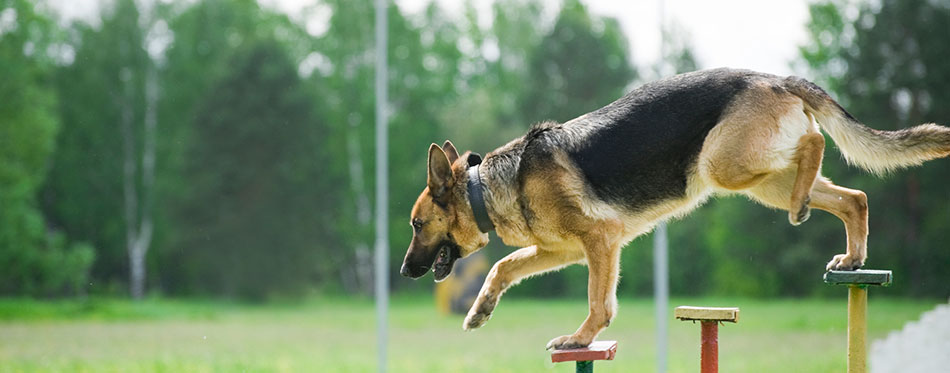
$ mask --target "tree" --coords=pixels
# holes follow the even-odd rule
[[[212,88],[207,97],[198,107],[194,124],[194,145],[188,152],[189,163],[184,176],[191,181],[192,195],[178,219],[183,223],[183,245],[188,251],[180,265],[191,268],[186,281],[198,292],[260,299],[276,293],[295,293],[307,288],[315,277],[319,262],[330,255],[336,244],[330,230],[336,198],[329,187],[336,183],[326,171],[329,161],[322,145],[327,131],[326,121],[314,105],[315,97],[301,82],[296,68],[283,49],[273,40],[264,39],[250,44],[230,61],[234,69]]]
[[[664,54],[658,64],[654,69],[659,77],[665,77],[671,75],[695,71],[699,69],[699,64],[694,52],[688,31],[683,28],[678,22],[669,22],[661,31],[664,35],[663,41],[666,45],[662,48]]]
[[[157,126],[156,120],[157,89],[156,66],[146,50],[146,33],[154,22],[152,15],[141,15],[134,0],[117,0],[112,8],[104,9],[102,27],[97,30],[85,25],[75,25],[76,61],[61,71],[57,79],[60,96],[65,97],[60,108],[64,129],[58,139],[58,148],[45,192],[45,208],[71,236],[94,242],[101,254],[95,268],[96,277],[106,280],[126,279],[132,297],[138,299],[144,295],[146,278],[145,257],[152,242]]]
[[[367,57],[373,54],[373,24],[362,20],[372,19],[373,9],[371,1],[326,1],[325,5],[332,14],[327,32],[317,40],[317,53],[324,61],[325,67],[311,76],[311,81],[318,91],[320,96],[326,98],[330,104],[328,109],[329,123],[333,123],[331,137],[335,140],[326,144],[333,154],[339,154],[345,161],[341,170],[347,175],[346,190],[343,195],[344,207],[341,212],[340,223],[336,226],[342,234],[345,246],[338,255],[327,261],[328,265],[338,268],[340,282],[346,292],[369,294],[372,286],[372,257],[370,249],[373,235],[371,226],[372,216],[371,193],[373,180],[374,108],[373,96],[365,92],[373,92],[373,59]]]
[[[577,0],[566,0],[560,12],[552,30],[532,52],[529,60],[530,78],[533,83],[521,100],[528,119],[535,122],[549,119],[563,122],[585,113],[599,108],[621,97],[627,86],[638,77],[629,60],[628,44],[616,19],[610,18],[591,17],[584,6]]]
[[[43,5],[23,0],[2,0],[0,4],[0,82],[0,150],[0,253],[0,294],[35,295],[57,295],[65,293],[84,293],[88,270],[95,254],[92,248],[85,244],[67,241],[63,233],[50,228],[37,206],[37,193],[45,178],[49,160],[54,149],[59,123],[55,115],[56,99],[50,83],[51,74],[55,60],[63,55],[52,51],[61,51],[61,32],[50,18],[41,13]]]
[[[193,160],[187,156],[202,146],[197,132],[202,123],[198,113],[222,80],[234,76],[236,54],[246,54],[249,46],[259,44],[263,40],[279,44],[292,63],[298,65],[312,48],[312,38],[284,15],[263,9],[254,0],[204,0],[197,2],[175,2],[163,10],[171,40],[166,50],[158,74],[160,93],[157,108],[157,121],[163,135],[157,139],[156,200],[160,201],[155,212],[156,236],[156,252],[151,261],[159,269],[157,283],[165,291],[172,293],[210,293],[222,287],[203,286],[200,270],[205,268],[205,263],[188,263],[199,258],[191,254],[194,250],[203,250],[203,243],[195,240],[189,216],[197,191],[186,175],[193,171]],[[313,105],[322,105],[321,100],[314,99]],[[200,258],[214,259],[213,255]],[[329,167],[336,167],[331,161]]]
[[[458,63],[466,71],[457,78],[466,84],[455,84],[454,95],[440,111],[439,119],[441,131],[457,145],[480,152],[487,152],[525,133],[534,119],[525,118],[525,112],[519,104],[519,98],[527,96],[527,90],[531,88],[529,55],[540,43],[550,25],[542,19],[543,7],[539,1],[504,0],[493,3],[493,21],[489,28],[481,29],[470,3],[463,22],[452,22],[442,15],[433,11],[427,12],[425,22],[434,34],[442,36],[438,41],[441,45],[438,49],[454,50],[458,55]],[[442,28],[454,28],[453,32],[446,32]],[[463,50],[458,50],[457,45],[468,46]],[[455,36],[451,40],[447,35]]]
[[[944,40],[950,29],[950,10],[945,2],[884,0],[876,4],[860,3],[854,20],[845,16],[844,7],[848,5],[837,0],[811,5],[810,41],[802,50],[802,57],[819,80],[831,82],[830,87],[853,115],[873,128],[893,130],[931,121],[946,121],[950,116],[950,108],[940,104],[950,99],[950,67],[945,62],[950,53],[950,46]],[[948,279],[942,265],[950,260],[950,253],[940,247],[950,236],[941,224],[949,218],[946,207],[950,200],[945,190],[936,186],[946,182],[950,165],[945,161],[933,161],[921,167],[897,172],[880,181],[857,170],[840,167],[832,168],[829,173],[842,185],[852,185],[866,191],[870,201],[870,243],[868,264],[906,273],[909,280],[895,283],[897,290],[914,295],[947,295],[941,285]]]
[[[310,79],[326,102],[333,132],[327,146],[342,159],[342,172],[347,175],[346,207],[341,209],[338,228],[345,240],[346,249],[326,263],[335,268],[345,290],[349,292],[366,292],[370,291],[372,265],[369,239],[374,236],[370,225],[373,202],[369,193],[374,182],[374,98],[369,92],[373,92],[374,65],[372,57],[374,45],[372,24],[364,21],[372,18],[373,9],[371,0],[350,1],[332,0],[324,3],[331,16],[327,32],[316,41],[315,51],[324,64]],[[417,176],[425,170],[425,151],[432,142],[445,140],[441,130],[440,116],[445,106],[457,97],[456,88],[460,82],[459,65],[460,53],[456,44],[461,34],[454,25],[446,21],[436,5],[430,5],[422,16],[433,25],[431,29],[422,29],[414,25],[394,6],[389,7],[389,40],[390,100],[389,105],[390,163],[390,233],[391,265],[396,269],[412,233],[406,222],[411,204],[424,186],[424,180]]]
[[[146,27],[138,26],[135,30],[141,39],[121,39],[119,59],[131,58],[133,62],[125,69],[141,69],[141,87],[136,87],[129,78],[123,78],[122,89],[116,100],[120,106],[120,132],[122,137],[123,161],[123,193],[126,246],[129,263],[129,279],[131,296],[135,299],[141,299],[144,294],[146,277],[145,258],[151,244],[154,229],[153,218],[155,171],[155,147],[157,132],[156,108],[158,97],[158,86],[154,62],[146,50],[148,41],[145,32],[150,29],[151,17],[144,15]],[[128,17],[138,25],[141,15],[134,11],[135,3],[131,1],[118,3],[116,12],[118,17]],[[139,93],[132,90],[141,90],[141,127],[132,121],[137,107],[133,100]],[[135,54],[139,56],[132,57],[126,54]],[[130,32],[125,35],[136,35]]]
[[[799,53],[803,59],[797,63],[810,71],[816,81],[820,85],[833,92],[839,92],[842,84],[840,79],[846,67],[844,60],[846,49],[852,41],[845,37],[846,29],[848,34],[855,32],[851,20],[846,20],[843,11],[847,3],[841,0],[817,2],[809,5],[810,20],[806,26],[809,38],[809,43],[799,47]],[[842,102],[846,107],[848,102]]]

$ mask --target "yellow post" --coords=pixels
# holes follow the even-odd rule
[[[847,357],[847,373],[865,373],[867,369],[867,287],[871,286],[889,286],[892,281],[892,272],[887,270],[856,270],[852,271],[830,271],[824,274],[824,281],[829,284],[849,285],[848,308],[848,334]]]
[[[849,285],[848,322],[848,347],[847,373],[866,373],[867,351],[867,290],[866,285],[856,285]]]

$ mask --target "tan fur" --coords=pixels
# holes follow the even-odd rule
[[[512,181],[507,178],[514,177],[516,170],[512,169],[504,171],[504,176],[483,175],[483,182],[488,186],[485,190],[486,205],[490,218],[495,222],[497,234],[506,245],[520,247],[535,245],[536,241],[522,214],[519,203],[520,191],[506,186]],[[518,145],[521,139],[516,139],[499,148],[494,152],[505,152]]]
[[[699,162],[700,175],[718,189],[737,191],[747,189],[757,184],[770,173],[787,168],[792,165],[799,138],[810,132],[815,132],[804,113],[802,100],[792,95],[776,93],[767,86],[762,85],[751,88],[737,97],[735,103],[729,107],[718,125],[711,130],[704,143]]]
[[[950,155],[950,128],[929,123],[894,131],[882,131],[866,127],[846,114],[834,100],[818,87],[802,79],[790,77],[783,82],[790,91],[804,100],[808,111],[813,113],[822,127],[832,138],[848,162],[877,174],[884,174],[895,169],[918,165],[925,161]]]
[[[860,191],[837,186],[820,174],[825,140],[818,127],[825,128],[853,162],[873,171],[882,171],[950,153],[950,129],[929,125],[915,127],[902,135],[891,132],[871,130],[849,122],[848,116],[819,88],[795,77],[782,80],[762,78],[737,95],[705,138],[695,165],[688,170],[685,196],[650,205],[633,213],[597,198],[564,150],[552,150],[552,158],[531,169],[519,170],[517,162],[503,159],[491,165],[493,172],[481,171],[487,211],[500,237],[510,246],[525,246],[494,264],[462,326],[467,330],[480,327],[489,319],[503,292],[526,277],[584,262],[589,268],[589,315],[573,334],[555,338],[548,343],[548,349],[586,346],[609,324],[616,312],[616,295],[621,247],[636,237],[652,230],[658,222],[684,215],[715,194],[743,194],[767,206],[789,211],[789,221],[795,226],[807,220],[811,206],[829,212],[843,220],[847,235],[846,253],[833,256],[827,269],[853,269],[862,266],[867,256],[867,197]],[[409,250],[433,244],[423,237],[436,232],[449,232],[463,248],[463,257],[483,246],[488,238],[475,224],[465,188],[467,166],[449,141],[445,143],[443,156],[453,161],[447,208],[435,207],[428,188],[417,201],[412,212],[413,218],[423,216],[430,221],[439,221],[420,234],[418,245],[415,236]],[[566,127],[563,135],[583,138],[590,127]],[[524,145],[519,138],[493,152],[500,155]],[[433,172],[432,152],[430,148],[430,180]],[[925,139],[928,134],[939,137],[933,141]]]
[[[445,231],[451,233],[462,250],[461,255],[465,257],[488,243],[488,235],[479,231],[476,223],[470,217],[472,213],[471,207],[468,203],[466,194],[456,186],[465,184],[465,165],[458,161],[460,157],[451,142],[446,142],[446,148],[450,148],[448,155],[434,143],[430,148],[428,185],[422,192],[413,206],[411,213],[413,220],[417,217],[426,217],[425,224],[422,229],[414,234],[406,255],[406,260],[415,255],[425,255],[426,251],[437,250],[435,246],[443,237]],[[441,167],[434,165],[433,161],[440,162],[443,158],[447,163],[450,158],[454,158],[454,163],[450,167],[450,177],[443,181],[446,189],[443,199],[447,208],[443,209],[437,206],[431,190],[437,177],[433,173],[433,169]]]
[[[828,263],[828,269],[852,269],[862,266],[866,260],[867,224],[866,199],[861,192],[839,187],[827,179],[819,177],[824,144],[823,136],[818,132],[814,114],[807,109],[803,100],[795,95],[761,86],[749,90],[740,97],[706,139],[700,158],[701,175],[711,183],[727,191],[743,193],[768,206],[789,211],[789,222],[796,226],[808,218],[809,200],[815,207],[833,213],[845,223],[848,239],[846,253],[837,255]],[[816,185],[822,191],[819,202],[812,195]]]
[[[537,246],[529,246],[515,251],[497,262],[490,271],[477,297],[473,307],[469,312],[463,324],[464,330],[471,330],[479,327],[487,321],[501,296],[508,288],[519,283],[522,279],[548,271],[555,270],[568,265],[582,262],[585,257],[580,247],[570,248],[544,249]],[[573,246],[580,246],[578,242]]]
[[[795,156],[797,163],[797,168],[796,177],[793,186],[789,209],[789,220],[792,225],[799,225],[809,218],[809,210],[810,194],[820,170],[824,147],[824,138],[820,133],[812,132],[803,136],[799,139],[798,146]]]

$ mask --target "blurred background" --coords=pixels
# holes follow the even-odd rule
[[[222,370],[307,371],[319,366],[335,371],[375,370],[372,315],[375,184],[374,8],[371,0],[0,0],[0,370]],[[398,278],[398,268],[410,240],[409,209],[424,186],[427,145],[450,138],[460,149],[486,153],[525,132],[530,125],[546,119],[565,121],[607,104],[642,83],[681,72],[724,66],[806,77],[822,85],[855,116],[875,129],[897,129],[925,122],[950,122],[950,0],[720,1],[669,0],[664,2],[485,0],[470,2],[399,0],[388,6],[389,126],[389,264],[393,297],[390,366],[394,371],[530,371],[561,368],[543,364],[546,340],[571,331],[586,314],[587,268],[577,266],[526,281],[511,290],[485,331],[461,335],[461,317],[439,314],[452,308],[480,270],[512,250],[495,237],[469,275],[444,289],[437,309],[431,281]],[[843,369],[843,291],[820,282],[826,261],[845,248],[845,232],[838,218],[819,212],[800,228],[788,225],[785,212],[773,211],[739,197],[719,198],[669,226],[670,286],[674,301],[709,300],[781,313],[789,325],[750,321],[747,349],[786,342],[828,358],[803,361],[787,351],[759,360],[723,346],[725,371],[831,371]],[[869,268],[893,269],[897,279],[889,290],[877,336],[899,327],[950,295],[950,228],[950,161],[940,160],[880,178],[846,166],[829,138],[823,172],[838,184],[866,191],[871,202]],[[608,333],[628,346],[646,345],[612,367],[652,369],[652,239],[648,236],[633,241],[622,253],[621,311]],[[694,334],[684,329],[671,337],[671,370],[691,371],[696,350],[677,351],[678,337],[686,350]]]

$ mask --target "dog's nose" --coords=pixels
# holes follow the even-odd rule
[[[405,277],[411,277],[410,271],[408,265],[405,263],[403,263],[401,267],[400,274]]]

